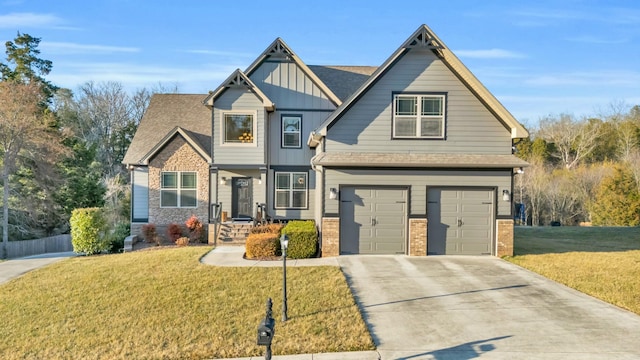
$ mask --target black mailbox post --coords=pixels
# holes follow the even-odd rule
[[[275,331],[275,322],[272,316],[272,302],[271,298],[268,298],[266,304],[266,316],[261,322],[258,327],[257,336],[257,345],[266,346],[265,360],[271,360],[271,346],[273,338]]]

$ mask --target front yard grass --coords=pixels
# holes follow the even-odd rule
[[[640,227],[515,227],[514,256],[507,260],[572,288],[640,315]]]
[[[73,258],[27,274],[0,287],[0,359],[201,359],[264,355],[264,347],[256,346],[257,326],[265,315],[265,304],[268,297],[273,299],[273,315],[277,323],[272,351],[281,354],[371,350],[374,346],[341,271],[336,267],[291,267],[287,272],[289,322],[282,323],[282,268],[227,268],[204,265],[198,261],[211,247],[186,247],[113,255]]]

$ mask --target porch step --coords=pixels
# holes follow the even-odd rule
[[[250,233],[253,227],[252,223],[244,222],[228,222],[220,224],[220,226],[217,241],[217,245],[245,245],[246,239]]]

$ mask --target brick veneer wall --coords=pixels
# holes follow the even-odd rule
[[[498,233],[497,240],[497,257],[509,256],[513,256],[514,232],[514,221],[510,219],[498,219],[497,222],[497,229]]]
[[[339,218],[335,217],[330,218],[328,217],[323,217],[322,220],[321,236],[322,246],[322,257],[328,257],[339,256],[340,227],[340,222]]]
[[[409,219],[409,256],[427,256],[427,219]]]
[[[209,189],[209,167],[207,162],[180,136],[176,136],[173,140],[166,145],[149,163],[149,223],[153,223],[157,225],[176,223],[183,225],[186,220],[192,215],[196,215],[203,224],[208,223]],[[197,172],[197,208],[160,208],[160,184],[162,171],[193,171]]]

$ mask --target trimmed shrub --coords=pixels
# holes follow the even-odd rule
[[[246,254],[247,258],[263,258],[277,256],[279,249],[279,237],[277,234],[269,233],[261,233],[259,234],[250,234],[247,238],[245,245],[246,249]]]
[[[100,208],[80,208],[73,210],[70,220],[72,244],[75,252],[90,255],[100,253],[104,251],[108,251],[110,244],[104,234],[106,226],[106,220]]]
[[[167,231],[167,235],[169,240],[173,242],[175,242],[175,241],[183,236],[182,232],[182,228],[178,224],[174,223],[172,223],[168,226]]]
[[[142,226],[142,233],[146,242],[149,243],[155,243],[159,244],[159,238],[157,234],[156,224],[146,224]]]
[[[314,256],[317,252],[318,237],[316,227],[314,221],[310,220],[306,221],[298,220],[290,221],[281,231],[282,234],[287,234],[289,238],[289,243],[286,257],[294,259],[310,258]]]
[[[284,225],[280,224],[269,224],[267,225],[262,225],[256,226],[251,229],[251,234],[270,233],[279,235]]]
[[[185,223],[185,225],[189,231],[189,237],[190,241],[205,243],[204,231],[204,227],[201,221],[193,214]]]
[[[179,237],[175,242],[177,246],[186,246],[188,245],[190,241],[189,238],[185,237]]]
[[[130,235],[130,223],[126,222],[122,222],[117,224],[110,234],[107,236],[108,242],[110,246],[109,252],[114,253],[119,253],[124,247],[124,241],[126,237]]]

